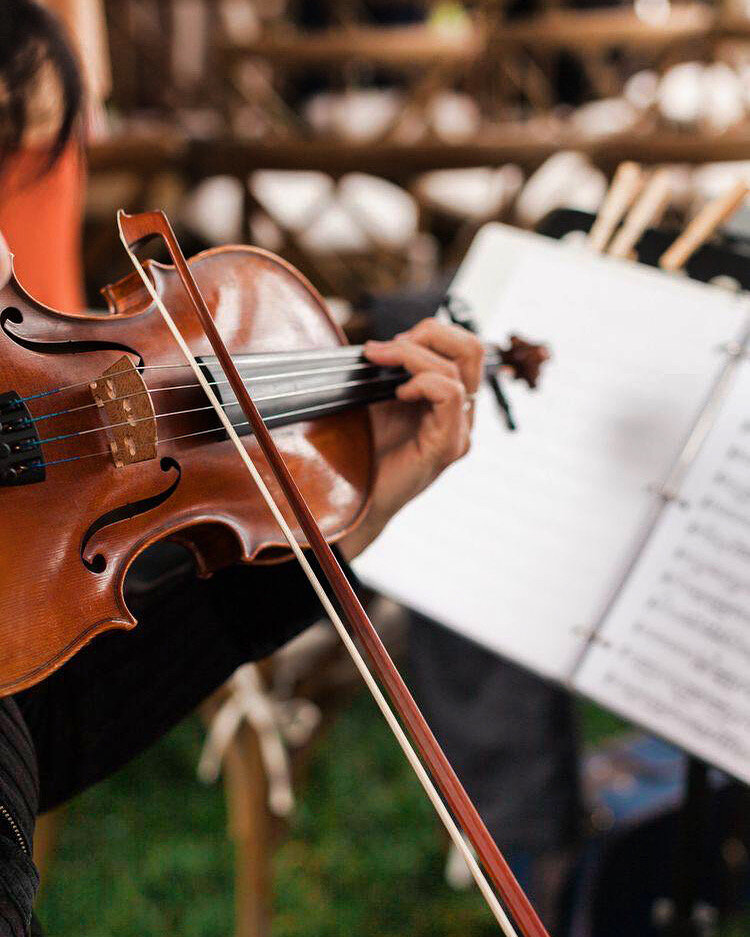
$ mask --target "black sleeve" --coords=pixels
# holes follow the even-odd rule
[[[28,937],[33,904],[39,882],[39,875],[31,859],[10,839],[0,834],[0,937]]]
[[[39,876],[30,856],[38,798],[37,764],[31,739],[20,712],[12,698],[0,699],[0,937],[27,937],[33,903],[39,881]]]
[[[39,763],[41,812],[52,809],[92,784],[108,776],[164,734],[224,682],[240,664],[266,657],[322,615],[320,603],[298,564],[290,561],[273,566],[233,566],[204,581],[191,577],[153,590],[131,606],[140,623],[131,632],[113,631],[100,636],[48,679],[15,697],[31,731]]]

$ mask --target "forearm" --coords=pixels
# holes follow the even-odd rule
[[[370,511],[368,514],[354,530],[346,534],[337,544],[341,556],[347,563],[351,562],[367,548],[383,531],[390,517],[375,511]]]

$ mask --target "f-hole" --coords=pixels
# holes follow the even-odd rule
[[[25,349],[36,353],[57,355],[109,350],[117,350],[129,353],[136,357],[138,367],[144,367],[144,361],[142,357],[136,350],[129,346],[119,342],[98,340],[47,342],[29,339],[17,334],[10,326],[23,324],[23,313],[16,307],[8,306],[0,314],[0,328],[7,337],[17,345]]]
[[[160,466],[163,472],[175,471],[178,475],[171,484],[161,492],[135,502],[128,503],[103,514],[89,526],[82,539],[80,551],[81,559],[86,568],[93,573],[100,574],[107,569],[107,558],[102,554],[96,554],[91,560],[87,560],[85,554],[87,546],[93,537],[104,528],[125,520],[129,520],[150,511],[164,503],[176,491],[181,479],[181,469],[179,464],[173,457],[165,457],[161,459]]]

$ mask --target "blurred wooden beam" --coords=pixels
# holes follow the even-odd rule
[[[89,170],[94,173],[125,170],[148,174],[152,174],[180,167],[184,164],[188,149],[188,140],[173,133],[153,134],[144,134],[137,131],[127,131],[90,144],[87,151]]]
[[[696,164],[725,161],[750,159],[750,124],[746,124],[718,134],[701,133],[697,131],[670,131],[659,128],[649,133],[626,132],[578,148],[589,154],[593,161],[604,169],[612,169],[624,159],[650,164],[677,162]]]
[[[496,166],[514,162],[528,169],[535,168],[560,149],[575,149],[589,156],[595,164],[612,171],[622,160],[632,160],[646,164],[680,162],[697,163],[750,159],[750,125],[716,135],[658,130],[651,133],[627,132],[600,139],[582,139],[579,133],[567,129],[542,137],[537,133],[526,131],[522,125],[510,125],[506,128],[486,132],[463,143],[451,144],[438,141],[425,141],[407,145],[388,141],[379,144],[324,140],[287,140],[270,142],[216,141],[193,141],[186,156],[192,174],[199,176],[225,174],[241,177],[259,169],[316,170],[339,176],[349,172],[364,172],[394,180],[407,179],[418,173],[438,169]]]
[[[251,41],[229,44],[225,50],[230,56],[259,57],[287,67],[335,65],[360,60],[375,65],[410,68],[419,68],[431,64],[451,65],[471,62],[484,51],[486,40],[484,30],[474,25],[453,31],[425,25],[398,27],[348,27],[304,33],[293,31],[286,33],[268,33]]]
[[[525,166],[538,165],[560,148],[560,140],[539,141],[514,129],[494,134],[491,140],[472,140],[462,144],[448,144],[437,141],[421,142],[407,145],[388,141],[377,144],[327,140],[313,140],[261,142],[223,141],[196,141],[191,145],[190,168],[197,175],[227,174],[241,177],[259,169],[316,170],[328,173],[335,177],[351,172],[363,172],[394,180],[411,178],[414,174],[439,168],[457,168],[517,162]]]
[[[649,133],[629,131],[603,138],[586,139],[573,129],[563,128],[543,135],[518,123],[489,129],[462,143],[447,143],[432,139],[409,144],[387,141],[379,143],[324,139],[293,139],[254,141],[231,139],[189,139],[175,135],[141,137],[129,132],[89,146],[89,166],[92,173],[125,170],[147,175],[172,170],[194,180],[222,174],[242,178],[259,169],[318,170],[337,177],[349,172],[368,173],[396,181],[408,181],[418,173],[439,169],[498,166],[513,162],[530,171],[561,149],[578,149],[604,170],[613,171],[624,159],[649,164],[677,162],[700,163],[750,159],[750,122],[719,134],[658,129]]]
[[[348,27],[307,33],[295,31],[263,35],[254,40],[228,45],[226,51],[231,56],[255,56],[289,67],[341,64],[357,60],[384,66],[417,67],[437,63],[451,64],[470,63],[485,52],[490,36],[493,49],[527,47],[536,50],[556,50],[567,47],[577,51],[602,51],[615,46],[625,46],[638,51],[659,49],[681,42],[706,38],[715,33],[726,35],[750,35],[750,21],[737,17],[719,21],[713,8],[705,3],[685,2],[672,4],[669,14],[663,21],[649,21],[639,18],[631,7],[582,10],[555,8],[530,17],[486,26],[475,23],[453,32],[428,25],[383,28],[373,27]]]
[[[604,9],[576,10],[560,8],[551,9],[536,16],[499,26],[493,41],[501,45],[524,46],[538,50],[556,50],[567,46],[576,51],[601,51],[614,46],[626,46],[632,50],[652,50],[665,47],[674,43],[707,37],[714,28],[716,20],[714,11],[710,6],[700,3],[674,3],[671,7],[668,17],[662,22],[648,22],[636,16],[631,7]]]

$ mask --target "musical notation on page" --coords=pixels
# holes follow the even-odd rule
[[[682,481],[678,496],[665,507],[646,545],[581,662],[573,681],[575,688],[733,774],[750,782],[750,362],[744,360],[738,367],[713,426]]]

